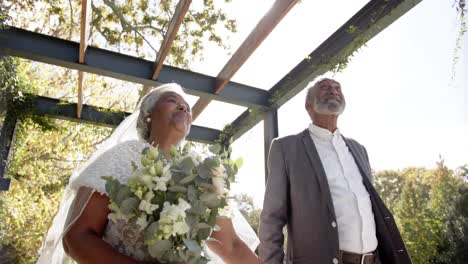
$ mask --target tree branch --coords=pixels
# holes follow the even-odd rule
[[[73,18],[73,9],[72,2],[73,1],[69,0],[70,12],[70,27],[69,36],[69,40],[71,40],[73,31],[74,25],[75,24]]]

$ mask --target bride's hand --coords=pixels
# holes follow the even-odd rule
[[[220,227],[221,231],[213,232],[214,233],[210,236],[217,241],[208,241],[207,244],[210,249],[221,258],[225,263],[234,264],[256,264],[261,262],[257,255],[253,252],[250,249],[239,237],[236,233],[233,225],[231,219],[223,217],[217,217],[216,224]]]

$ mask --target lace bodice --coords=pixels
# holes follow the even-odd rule
[[[111,176],[122,183],[127,183],[132,174],[132,160],[137,166],[141,166],[140,158],[143,149],[150,146],[148,143],[135,140],[131,140],[119,144],[113,147],[101,155],[92,163],[87,166],[80,174],[80,176],[72,180],[70,184],[73,188],[77,189],[82,186],[91,188],[105,195],[105,181],[100,177],[105,176]]]
[[[105,241],[109,244],[116,250],[120,253],[131,257],[136,260],[143,261],[149,261],[153,260],[147,252],[145,247],[144,242],[143,232],[134,224],[130,223],[120,220],[115,223],[109,219],[103,239]]]

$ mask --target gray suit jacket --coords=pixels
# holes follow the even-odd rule
[[[281,229],[286,225],[288,230],[286,263],[332,263],[333,258],[337,258],[341,264],[337,227],[331,225],[336,219],[328,183],[326,175],[318,154],[309,132],[306,130],[299,134],[276,139],[272,143],[268,159],[268,176],[259,234],[261,242],[259,249],[261,259],[266,263],[282,263],[284,258],[283,247],[284,237]],[[412,263],[391,213],[386,207],[376,192],[371,182],[372,175],[367,153],[364,147],[352,139],[344,138],[347,145],[350,150],[363,177],[363,182],[370,196],[376,224],[376,233],[378,241],[378,251],[382,263]]]

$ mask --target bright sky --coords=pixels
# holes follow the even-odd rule
[[[456,69],[456,79],[451,83],[453,54],[459,23],[452,1],[424,0],[414,8],[371,40],[353,59],[349,66],[334,78],[340,81],[347,100],[347,108],[339,120],[339,128],[344,135],[355,139],[365,145],[369,153],[372,167],[376,170],[389,169],[400,169],[411,166],[434,167],[441,154],[450,169],[468,163],[468,59],[467,54],[468,38],[466,33],[459,53],[460,59]],[[235,76],[235,81],[266,89],[272,86],[363,6],[368,1],[354,0],[347,1],[303,1],[295,6]],[[260,206],[263,202],[264,178],[263,124],[261,123],[234,143],[233,157],[244,157],[244,166],[238,176],[239,184],[234,186],[234,192],[245,192],[253,196],[256,204]],[[238,19],[239,31],[230,42],[234,51],[274,1],[250,1],[247,9],[243,0],[228,5],[229,11]],[[279,109],[279,136],[298,133],[307,127],[310,121],[304,109],[305,90]],[[195,123],[220,129],[243,112],[244,108],[221,103],[212,104]],[[191,66],[193,70],[216,76],[229,57],[220,48],[208,47],[204,61]]]

